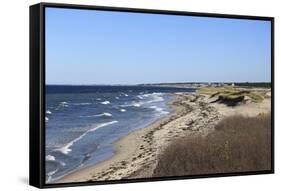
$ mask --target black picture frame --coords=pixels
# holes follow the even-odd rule
[[[154,181],[173,180],[197,178],[223,177],[230,176],[255,175],[262,174],[269,174],[274,173],[274,17],[267,17],[243,15],[222,14],[212,13],[203,13],[179,11],[145,9],[117,7],[111,7],[67,4],[45,3],[40,3],[35,5],[30,6],[30,83],[30,120],[29,159],[29,184],[39,188],[47,188],[60,187],[75,186],[96,185],[103,184],[126,183],[141,182]],[[272,137],[271,142],[271,165],[272,169],[263,171],[257,171],[233,173],[226,173],[202,175],[194,175],[171,177],[149,178],[122,180],[99,181],[95,182],[82,182],[46,184],[45,181],[45,7],[65,8],[70,9],[103,10],[104,11],[130,12],[145,13],[171,15],[178,15],[204,17],[227,18],[257,20],[271,21],[271,96],[272,94],[271,103],[271,121],[272,125],[271,132]]]

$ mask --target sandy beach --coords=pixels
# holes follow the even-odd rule
[[[145,128],[133,132],[114,143],[115,151],[115,155],[111,158],[95,165],[83,168],[72,173],[57,181],[60,183],[64,182],[78,182],[93,181],[112,180],[136,178],[147,178],[153,176],[153,172],[157,164],[157,158],[172,141],[181,137],[185,137],[197,135],[204,136],[214,130],[214,126],[222,119],[228,116],[240,114],[248,116],[255,116],[262,113],[267,113],[271,111],[270,102],[270,90],[266,90],[268,95],[265,99],[260,102],[254,102],[248,99],[242,104],[235,106],[227,106],[226,104],[215,102],[216,97],[211,97],[210,95],[199,93],[183,93],[171,94],[174,96],[174,100],[168,104],[175,110],[168,116],[155,122],[151,125]]]

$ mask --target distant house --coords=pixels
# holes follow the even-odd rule
[[[236,84],[232,83],[232,87],[236,86],[234,85]]]

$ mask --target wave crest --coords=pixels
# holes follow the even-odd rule
[[[103,112],[105,113],[95,115],[93,116],[99,117],[106,116],[107,117],[111,117],[113,115],[111,113]]]
[[[47,109],[46,114],[52,114],[52,113],[49,109],[48,111]]]
[[[46,161],[55,161],[57,159],[55,157],[51,155],[47,155],[46,157]]]
[[[106,105],[111,103],[109,102],[111,101],[104,101],[100,103]]]
[[[58,151],[64,154],[67,154],[73,150],[70,147],[75,143],[81,139],[85,136],[90,132],[96,131],[98,129],[102,127],[108,126],[119,122],[115,120],[115,121],[108,122],[100,124],[93,128],[88,130],[88,131],[85,132],[81,135],[75,139],[71,141],[62,147],[54,150],[54,151]]]

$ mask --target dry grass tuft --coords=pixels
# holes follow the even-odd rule
[[[203,174],[235,172],[252,171],[267,170],[271,169],[271,116],[267,114],[263,114],[252,118],[240,116],[235,116],[224,119],[216,126],[214,132],[205,137],[188,137],[177,140],[168,147],[159,158],[159,162],[154,172],[154,177],[171,176],[177,176]]]
[[[224,88],[200,88],[198,89],[198,93],[199,93],[211,96],[210,97],[210,98],[215,97],[215,96],[223,98],[226,100],[228,99],[229,100],[238,99],[242,97],[248,96],[253,102],[259,103],[263,101],[266,97],[266,95],[264,92],[260,92],[248,90],[241,90],[238,88],[226,87],[222,87]]]

